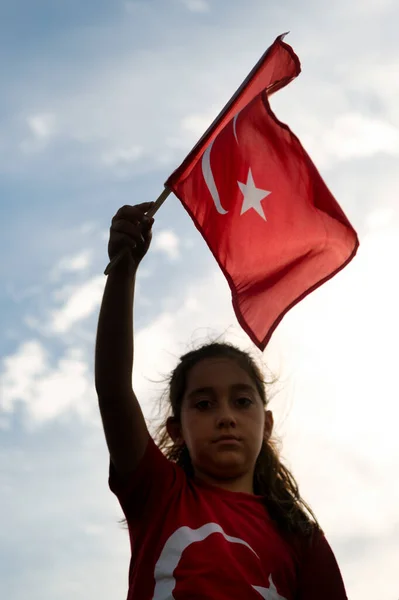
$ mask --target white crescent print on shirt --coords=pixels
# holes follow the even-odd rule
[[[195,530],[187,526],[184,526],[176,530],[167,540],[162,550],[159,558],[155,566],[154,577],[156,583],[153,598],[153,600],[174,600],[173,592],[176,585],[176,581],[173,574],[181,559],[184,550],[192,544],[203,541],[214,533],[220,533],[228,542],[241,544],[245,546],[259,559],[259,557],[253,549],[243,540],[239,538],[228,536],[223,530],[219,524],[210,522]],[[266,600],[287,600],[279,594],[275,586],[270,573],[269,580],[270,585],[269,588],[252,585],[251,587],[259,593],[260,597]]]
[[[246,184],[237,181],[239,187],[243,195],[243,202],[241,211],[241,215],[252,208],[266,221],[267,220],[260,201],[268,196],[271,192],[256,187],[253,177],[251,169],[249,168]],[[211,151],[215,140],[213,140],[206,149],[203,154],[201,163],[204,180],[207,186],[218,213],[224,215],[229,212],[223,208],[212,170],[211,163]],[[236,128],[236,123],[240,112],[238,112],[232,120],[233,133],[238,145],[238,140]]]

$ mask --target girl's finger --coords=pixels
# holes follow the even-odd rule
[[[152,237],[152,231],[153,230],[149,229],[144,232],[143,233],[144,242],[147,247],[148,247],[151,241]]]
[[[114,245],[122,247],[127,246],[132,249],[136,249],[138,245],[136,241],[132,239],[129,235],[121,233],[116,233],[115,239],[113,241]]]
[[[110,229],[116,231],[132,236],[134,239],[140,231],[140,226],[136,225],[125,219],[119,219],[114,221]]]
[[[118,220],[111,226],[111,231],[115,231],[119,233],[122,233],[129,236],[138,243],[142,242],[144,240],[143,235],[145,229],[143,226],[143,230],[136,225],[134,225],[128,221],[124,220]]]
[[[133,206],[127,205],[124,206],[119,209],[112,220],[112,222],[120,219],[124,219],[133,222],[141,221],[146,212],[154,205],[154,202],[147,202],[149,203],[144,203]]]

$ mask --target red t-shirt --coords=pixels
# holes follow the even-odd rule
[[[317,534],[310,548],[298,540],[291,543],[280,534],[268,515],[261,496],[229,491],[202,482],[189,480],[181,467],[166,459],[151,437],[145,454],[133,476],[126,481],[120,479],[111,463],[109,485],[118,498],[128,522],[131,546],[128,600],[259,600],[263,598],[270,600],[347,600],[343,582],[335,557],[323,534]]]

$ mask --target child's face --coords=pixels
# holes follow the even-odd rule
[[[223,486],[234,491],[245,491],[253,494],[253,476],[256,461],[260,451],[265,433],[270,433],[272,425],[272,417],[270,412],[266,413],[264,405],[251,378],[234,360],[225,358],[203,359],[189,371],[182,407],[181,420],[182,435],[189,451],[196,476],[210,483]],[[239,441],[231,443],[216,441],[221,435],[231,435],[239,437]]]

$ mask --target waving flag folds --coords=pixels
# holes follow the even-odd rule
[[[227,278],[232,293],[233,305],[240,324],[259,348],[264,349],[277,325],[292,306],[343,268],[355,256],[358,246],[357,235],[296,136],[276,118],[269,105],[270,94],[286,85],[300,73],[300,62],[281,35],[268,50],[208,130],[176,171],[170,176],[165,185],[175,193],[191,216]]]

